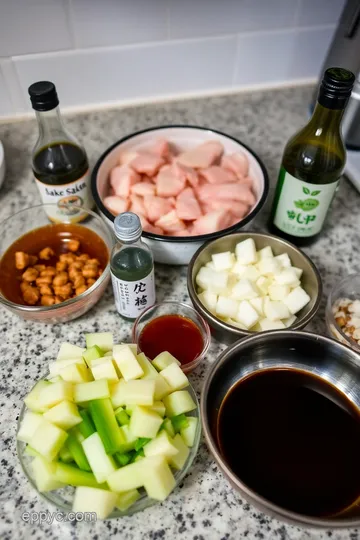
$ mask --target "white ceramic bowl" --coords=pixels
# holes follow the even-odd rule
[[[178,149],[185,150],[192,148],[208,140],[217,140],[223,143],[225,154],[229,154],[240,151],[245,153],[249,159],[250,173],[254,180],[254,191],[256,198],[256,202],[247,216],[236,224],[226,229],[214,233],[190,237],[174,237],[144,232],[143,237],[152,250],[156,262],[177,265],[188,264],[193,255],[203,243],[233,232],[246,229],[265,203],[269,188],[268,174],[262,162],[252,150],[236,139],[218,131],[196,126],[177,125],[175,126],[164,126],[146,129],[122,138],[105,151],[97,162],[92,174],[92,194],[101,215],[108,224],[113,227],[114,216],[107,210],[102,201],[107,195],[109,187],[108,177],[111,169],[118,164],[119,153],[126,151],[134,151],[147,148],[153,144],[156,139],[164,138],[174,144]]]
[[[2,185],[4,180],[5,174],[5,159],[4,148],[0,140],[0,189]]]

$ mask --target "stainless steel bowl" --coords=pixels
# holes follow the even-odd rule
[[[311,320],[318,310],[322,293],[322,285],[320,275],[312,261],[300,250],[292,244],[282,239],[269,234],[252,232],[240,232],[224,236],[201,246],[190,261],[188,269],[187,280],[188,292],[195,309],[205,318],[212,330],[212,334],[218,341],[229,344],[243,337],[254,334],[254,332],[243,330],[228,324],[214,316],[198,299],[196,281],[196,276],[201,267],[211,260],[212,254],[224,251],[234,251],[238,242],[251,238],[255,241],[257,249],[261,249],[266,246],[270,246],[275,254],[288,253],[293,265],[303,270],[301,284],[312,300],[297,314],[297,319],[291,328],[295,330],[304,328]]]
[[[273,331],[255,334],[237,342],[222,353],[207,375],[201,395],[201,414],[204,433],[207,444],[219,467],[235,489],[251,503],[263,511],[273,516],[299,525],[317,527],[360,527],[360,508],[357,507],[358,514],[350,517],[345,513],[331,518],[318,518],[293,512],[276,505],[252,490],[233,473],[220,453],[216,436],[217,419],[221,403],[229,390],[234,384],[250,374],[270,368],[300,369],[316,375],[334,386],[360,409],[360,356],[349,348],[329,338],[306,332],[287,331]]]

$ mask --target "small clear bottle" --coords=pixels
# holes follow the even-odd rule
[[[136,319],[145,309],[154,305],[156,300],[154,270],[154,262],[152,253],[149,247],[141,240],[142,228],[139,218],[136,214],[128,212],[117,215],[114,221],[114,229],[118,242],[112,250],[110,263],[111,267],[111,277],[113,286],[116,308],[119,314],[127,320],[132,321]]]

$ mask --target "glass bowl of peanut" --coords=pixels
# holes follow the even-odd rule
[[[22,210],[0,223],[0,303],[9,310],[26,319],[47,323],[56,323],[69,321],[80,316],[92,308],[103,295],[110,278],[110,253],[115,241],[113,233],[99,216],[90,210],[63,204],[60,209],[57,205],[44,204]]]
[[[326,309],[326,323],[330,335],[339,341],[355,350],[360,352],[360,274],[350,274],[333,288],[328,298]]]

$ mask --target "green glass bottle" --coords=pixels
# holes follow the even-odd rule
[[[285,148],[284,152],[273,204],[270,221],[270,230],[275,234],[285,238],[298,245],[307,245],[314,241],[321,231],[325,218],[335,194],[339,180],[344,168],[346,159],[346,153],[341,134],[341,120],[346,106],[351,93],[355,78],[353,73],[343,68],[330,68],[325,71],[323,79],[319,89],[318,99],[312,116],[308,124],[289,140]]]
[[[111,269],[111,275],[114,293],[116,307],[119,314],[127,320],[132,321],[136,319],[145,309],[155,304],[156,298],[155,292],[154,263],[153,257],[150,249],[141,239],[142,230],[140,221],[138,216],[130,212],[125,212],[115,217],[114,224],[115,234],[118,240],[112,251],[110,263]]]

